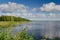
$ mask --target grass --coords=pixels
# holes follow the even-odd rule
[[[11,27],[18,24],[27,23],[26,21],[22,22],[10,21],[0,21],[0,27]]]
[[[0,26],[3,27],[7,27],[15,25],[15,24],[19,24],[19,22],[9,21],[0,21]]]
[[[18,32],[16,34],[12,36],[11,34],[11,32],[12,31],[11,28],[6,28],[6,27],[11,27],[18,24],[27,23],[27,21],[23,21],[23,22],[16,22],[16,21],[0,21],[0,40],[33,40],[33,37],[32,36],[30,36],[27,34],[27,30],[25,29],[19,32]],[[2,27],[5,27],[5,28],[2,28]],[[6,28],[6,29],[5,28]]]
[[[11,35],[11,31],[9,30],[3,30],[5,31],[0,30],[0,40],[33,40],[33,37],[28,35],[26,29],[22,30],[21,32],[17,32],[14,36]]]

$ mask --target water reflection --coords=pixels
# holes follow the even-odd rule
[[[60,37],[60,22],[56,21],[57,22],[52,21],[54,22],[50,21],[47,21],[43,22],[39,21],[41,22],[37,21],[34,21],[36,22],[31,22],[25,26],[29,27],[28,28],[28,30],[32,32],[36,35],[42,35],[49,38],[58,37]]]
[[[39,36],[44,36],[48,38],[59,37],[60,37],[60,22],[58,21],[34,21],[30,22],[28,24],[24,24],[16,25],[16,26],[12,28],[12,32],[16,33],[17,32],[21,31],[22,30],[26,27],[30,36],[31,33],[35,34],[34,35],[35,40],[37,40],[41,37]]]

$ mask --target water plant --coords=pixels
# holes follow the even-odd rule
[[[33,37],[28,35],[27,32],[27,30],[25,29],[20,32],[16,33],[13,37],[11,34],[11,31],[7,29],[5,31],[1,30],[0,31],[0,40],[33,40]]]

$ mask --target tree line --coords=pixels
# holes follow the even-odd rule
[[[28,19],[19,17],[11,16],[0,16],[0,21],[30,21]]]

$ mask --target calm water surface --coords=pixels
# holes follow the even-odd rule
[[[26,27],[28,31],[29,34],[33,33],[35,38],[38,39],[41,37],[39,36],[44,36],[50,38],[56,37],[60,37],[60,21],[33,21],[26,24],[23,24],[17,25],[14,27],[13,27],[12,31],[14,32],[18,32],[22,30]]]

